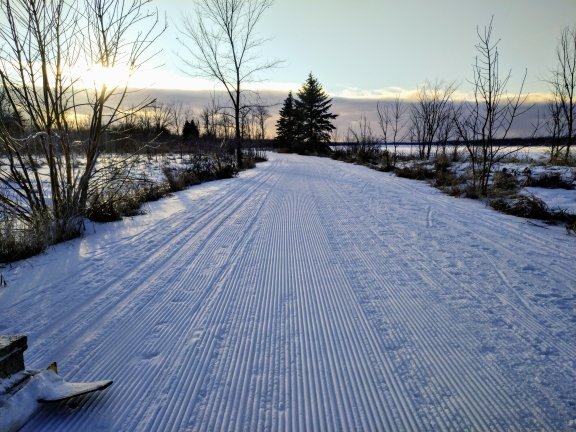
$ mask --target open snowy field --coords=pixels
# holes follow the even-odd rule
[[[23,431],[368,430],[382,431],[423,430],[572,430],[576,425],[576,239],[561,228],[500,214],[478,202],[448,197],[424,183],[402,179],[362,167],[319,158],[272,154],[269,161],[235,179],[203,184],[147,206],[149,214],[109,225],[88,225],[86,237],[53,247],[48,253],[0,270],[9,283],[0,289],[0,334],[29,334],[28,368],[39,368],[58,360],[60,374],[70,381],[114,379],[109,389],[64,403],[40,406]]]

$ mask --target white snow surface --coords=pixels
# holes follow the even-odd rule
[[[5,432],[18,431],[38,407],[41,400],[48,401],[66,397],[73,393],[82,392],[98,386],[105,386],[105,382],[85,383],[66,383],[54,370],[44,369],[33,371],[22,371],[0,381],[0,431]],[[16,385],[17,391],[12,390],[14,383],[20,383],[21,381],[25,383]]]
[[[532,195],[537,197],[544,201],[549,208],[553,210],[563,210],[576,215],[576,190],[554,189],[550,189],[538,187],[526,187],[522,189],[522,193]]]
[[[0,333],[28,335],[27,368],[40,368],[58,360],[60,373],[67,381],[115,380],[108,390],[37,409],[25,425],[23,431],[362,430],[388,431],[417,430],[567,430],[576,425],[576,241],[564,229],[500,214],[475,201],[449,197],[421,182],[402,179],[362,167],[319,158],[272,154],[269,161],[235,179],[203,184],[148,206],[148,214],[110,225],[88,224],[85,237],[53,247],[46,254],[0,269],[9,285],[0,289]]]

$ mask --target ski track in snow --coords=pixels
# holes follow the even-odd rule
[[[271,154],[270,161],[236,179],[203,185],[176,195],[180,209],[165,217],[143,216],[54,248],[46,255],[28,260],[3,273],[11,283],[0,296],[1,333],[28,333],[27,367],[40,368],[57,359],[62,376],[71,382],[113,378],[115,384],[105,391],[41,408],[24,427],[23,431],[90,431],[337,430],[411,431],[567,430],[576,423],[576,240],[556,227],[544,228],[485,208],[481,203],[448,197],[426,185],[327,159]]]

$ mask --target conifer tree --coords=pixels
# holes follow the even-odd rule
[[[196,140],[199,138],[200,134],[198,127],[193,119],[189,121],[187,120],[186,120],[183,127],[182,134],[182,139],[185,141]]]
[[[285,146],[290,152],[292,151],[299,138],[300,130],[300,120],[297,109],[296,104],[291,91],[290,91],[287,98],[284,101],[283,106],[279,112],[280,116],[276,124],[277,135],[276,139],[280,144],[281,146]]]
[[[332,101],[322,87],[316,78],[310,73],[307,80],[297,94],[296,107],[300,117],[300,134],[299,138],[303,145],[310,151],[320,153],[326,153],[330,151],[328,144],[330,141],[330,132],[336,128],[331,121],[338,116],[330,112]]]

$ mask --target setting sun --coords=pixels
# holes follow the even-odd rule
[[[86,69],[79,71],[77,75],[79,76],[81,85],[86,88],[100,88],[105,85],[110,88],[118,87],[122,87],[128,84],[133,71],[128,66],[120,65],[109,67],[105,67],[100,64],[95,64]]]

